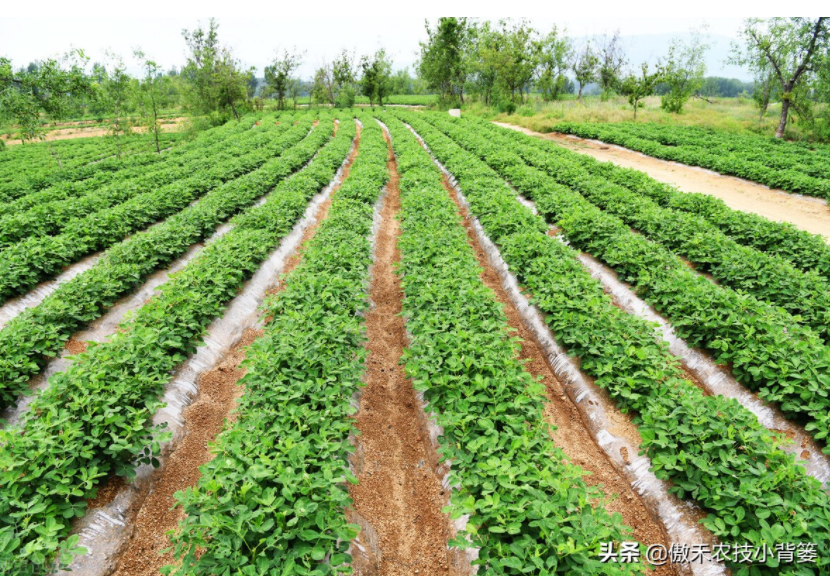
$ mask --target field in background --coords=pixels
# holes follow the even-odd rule
[[[660,108],[660,96],[653,96],[645,99],[645,106],[638,111],[637,122],[649,122],[662,124],[704,127],[734,132],[752,132],[772,137],[779,120],[780,104],[772,104],[759,123],[759,113],[752,100],[743,98],[711,98],[711,103],[695,99],[688,102],[680,114],[667,113]],[[545,103],[533,97],[530,103],[521,106],[512,114],[503,113],[494,108],[475,103],[463,106],[465,111],[493,120],[519,125],[538,132],[550,132],[553,125],[562,122],[633,122],[633,110],[625,97],[615,96],[604,102],[599,96],[586,96],[583,104],[574,99]],[[795,140],[804,136],[798,124],[794,123],[788,129],[787,136]]]

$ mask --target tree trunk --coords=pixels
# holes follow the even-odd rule
[[[637,115],[638,101],[639,100],[635,100],[634,105],[634,121],[636,122]]]
[[[779,139],[783,137],[787,122],[790,103],[788,96],[785,95],[782,99],[782,104],[781,115],[778,127],[775,133],[775,137]]]
[[[578,98],[578,102],[582,103],[582,97],[583,85],[580,81],[579,85]]]
[[[160,154],[159,137],[159,131],[158,110],[158,106],[154,98],[153,98],[152,102],[153,106],[153,117],[154,121],[153,126],[154,137],[157,151],[157,154]]]

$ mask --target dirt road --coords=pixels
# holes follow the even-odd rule
[[[722,175],[700,168],[654,158],[620,147],[556,133],[541,133],[507,123],[495,123],[500,126],[552,141],[573,151],[591,156],[602,161],[609,161],[617,165],[642,171],[656,180],[674,185],[684,192],[698,192],[718,197],[733,209],[755,213],[775,221],[787,221],[806,231],[822,235],[830,242],[830,211],[826,200],[800,196],[734,177]]]

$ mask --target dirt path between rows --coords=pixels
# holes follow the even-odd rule
[[[363,465],[356,485],[349,487],[355,511],[371,524],[379,536],[382,561],[380,573],[384,576],[442,576],[448,574],[448,518],[440,511],[447,502],[440,480],[430,465],[431,460],[427,452],[427,432],[421,425],[421,406],[400,362],[407,341],[404,320],[401,316],[403,294],[399,277],[393,272],[400,256],[397,244],[400,230],[396,216],[400,210],[397,164],[391,149],[391,143],[385,133],[390,148],[388,166],[390,177],[381,214],[382,218],[376,241],[376,251],[369,294],[374,305],[366,317],[368,357],[364,389],[356,419],[356,427],[360,433],[358,439],[363,451]]]
[[[578,410],[570,400],[546,359],[541,347],[524,325],[520,314],[507,295],[501,283],[499,275],[490,263],[476,236],[469,213],[462,205],[455,189],[444,174],[444,186],[456,204],[467,232],[468,240],[482,269],[481,277],[484,284],[494,292],[497,300],[502,304],[509,325],[520,339],[519,356],[525,363],[525,369],[545,386],[548,401],[545,406],[545,417],[548,423],[557,427],[551,434],[552,440],[574,463],[590,473],[583,478],[587,484],[599,486],[608,499],[604,507],[611,513],[617,512],[621,514],[626,525],[633,528],[632,538],[646,545],[661,544],[668,550],[670,543],[662,524],[654,518],[625,477],[617,470],[594,440],[582,421]],[[609,416],[614,417],[614,433],[628,437],[635,446],[641,442],[636,428],[629,419],[615,410],[609,410]],[[659,566],[650,574],[665,576],[678,574],[672,565]]]
[[[245,349],[258,337],[262,335],[262,331],[249,329],[221,363],[200,377],[198,398],[183,412],[187,434],[172,453],[154,481],[132,524],[132,535],[121,555],[114,576],[158,576],[160,568],[175,561],[172,553],[160,554],[171,545],[166,533],[177,528],[184,515],[181,507],[171,509],[175,503],[175,492],[196,484],[200,477],[199,467],[214,458],[209,446],[221,431],[226,419],[230,424],[236,419],[232,411],[244,390],[237,382],[246,374],[241,364],[245,357]],[[320,224],[327,216],[333,197],[339,188],[340,184],[333,188],[329,197],[317,210],[314,222],[305,230],[298,250],[287,259],[282,274],[288,274],[301,262],[303,248],[314,236]],[[340,182],[345,181],[358,153],[361,129],[358,125],[356,142],[344,168]],[[281,284],[269,294],[279,293],[285,285]]]
[[[698,167],[688,166],[647,156],[641,153],[616,146],[556,133],[541,133],[511,124],[494,122],[499,126],[519,131],[525,134],[552,141],[570,150],[624,167],[643,171],[656,180],[674,185],[686,192],[698,192],[720,198],[731,208],[760,215],[772,220],[789,222],[801,229],[823,236],[830,243],[830,210],[826,201],[816,198],[804,197],[731,176],[722,175]]]

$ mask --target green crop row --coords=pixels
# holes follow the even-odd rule
[[[410,337],[405,366],[417,389],[421,390],[443,433],[439,438],[441,459],[451,461],[450,485],[460,485],[452,494],[449,511],[453,519],[469,514],[467,529],[450,544],[480,548],[476,562],[488,574],[628,574],[641,572],[641,565],[611,565],[600,563],[598,553],[601,542],[621,542],[631,533],[618,513],[610,514],[604,508],[605,499],[599,488],[586,486],[583,470],[569,462],[563,452],[552,444],[543,416],[544,388],[524,369],[502,307],[491,290],[482,284],[480,267],[471,248],[456,207],[443,186],[441,175],[409,130],[398,120],[386,115],[399,165],[401,197],[401,269],[404,294],[403,312]]]
[[[165,165],[173,163],[182,164],[187,157],[192,157],[206,148],[230,143],[239,135],[248,131],[259,117],[253,115],[244,117],[240,122],[230,122],[225,125],[203,132],[195,140],[166,151],[162,155],[153,154],[151,164],[134,163],[135,157],[123,158],[119,170],[99,170],[91,177],[75,181],[60,181],[48,187],[21,196],[0,206],[0,216],[4,217],[21,214],[35,207],[39,210],[53,202],[79,197],[106,186],[115,186],[120,184],[131,183],[132,179],[145,176],[162,169]]]
[[[50,278],[64,267],[91,253],[105,248],[121,240],[128,235],[180,211],[210,190],[226,182],[256,169],[269,159],[295,144],[305,136],[311,127],[312,120],[309,115],[278,138],[264,146],[257,146],[255,141],[246,143],[247,153],[198,172],[187,178],[153,191],[137,195],[125,203],[69,221],[60,235],[30,238],[2,251],[7,266],[0,270],[0,298],[4,299],[27,291],[43,280]]]
[[[815,542],[819,560],[816,565],[779,564],[774,558],[764,564],[732,566],[736,575],[763,574],[823,574],[830,565],[830,498],[819,483],[779,447],[787,439],[764,428],[753,415],[735,400],[706,395],[686,379],[683,371],[649,322],[622,312],[578,260],[578,252],[546,234],[547,224],[516,200],[515,193],[496,172],[425,121],[438,121],[433,115],[396,113],[411,123],[457,179],[473,211],[492,240],[500,247],[503,258],[542,312],[556,339],[580,360],[580,367],[605,389],[622,410],[634,412],[644,453],[650,457],[653,471],[661,479],[671,480],[674,494],[694,499],[710,514],[701,522],[723,542],[773,546],[780,542]],[[609,238],[601,221],[594,217],[590,229],[580,227],[578,235],[571,235],[571,223],[583,216],[588,220],[595,216],[612,219],[564,187],[543,185],[549,178],[535,179],[534,198],[541,213],[550,214],[553,206],[561,205],[567,214],[562,223],[569,239],[580,244],[584,236]],[[672,286],[670,259],[651,259],[644,274],[663,278],[662,286]],[[631,242],[648,242],[625,227],[631,238],[615,238],[619,254],[635,253]],[[475,149],[486,144],[487,136],[470,131],[464,134],[464,145]],[[697,301],[698,311],[723,311],[723,306]],[[690,277],[715,286],[686,269]],[[689,289],[675,284],[675,295]],[[735,318],[741,312],[724,312]],[[693,300],[700,290],[691,292]]]
[[[729,363],[735,378],[750,389],[758,391],[760,398],[779,404],[785,413],[806,423],[816,440],[825,440],[830,430],[830,351],[812,330],[797,325],[789,315],[752,297],[712,283],[690,269],[667,249],[633,232],[618,218],[602,212],[575,191],[550,181],[548,174],[525,165],[518,156],[509,156],[490,147],[499,160],[492,165],[522,193],[537,201],[537,208],[545,218],[560,225],[571,242],[607,263],[647,301],[672,322],[678,334],[692,345],[709,350],[718,362]],[[465,131],[458,141],[488,158],[489,138],[470,139]],[[444,119],[429,117],[433,121],[444,125]]]
[[[33,165],[50,164],[57,170],[59,166],[54,155],[57,154],[63,160],[67,160],[63,165],[71,164],[77,159],[81,159],[98,154],[114,154],[116,150],[114,137],[108,136],[97,138],[64,139],[47,142],[28,143],[21,146],[9,146],[4,154],[0,155],[0,178],[5,177],[10,171],[14,171],[15,164],[20,163]],[[128,149],[139,141],[149,142],[152,138],[145,135],[136,135],[136,138],[121,138],[122,149]]]
[[[482,151],[487,157],[487,162],[498,170],[526,162],[545,173],[555,182],[578,192],[593,204],[618,217],[630,226],[685,258],[700,272],[709,273],[720,284],[743,292],[782,308],[796,317],[784,321],[810,326],[826,343],[830,335],[830,283],[816,272],[803,272],[784,259],[737,243],[716,227],[701,217],[687,212],[659,206],[656,202],[635,193],[627,188],[590,173],[570,156],[548,154],[528,143],[529,138],[519,141],[507,137],[504,130],[494,127],[487,129],[489,147]],[[458,123],[442,121],[440,126],[450,135],[461,127]],[[483,125],[476,123],[474,128],[481,130]]]
[[[159,160],[160,155],[149,149],[149,141],[144,139],[127,146],[126,154],[120,159],[116,158],[112,149],[105,147],[105,143],[101,142],[99,152],[78,159],[79,165],[56,170],[57,160],[53,159],[51,163],[33,165],[26,162],[18,162],[9,167],[9,172],[0,185],[0,201],[7,202],[59,182],[68,182],[86,179],[104,171],[115,171],[125,165],[150,164]],[[170,135],[164,135],[163,144],[166,148],[182,140]]]
[[[730,133],[700,127],[667,125],[650,123],[621,123],[614,126],[618,131],[627,135],[644,139],[669,147],[689,147],[706,149],[715,154],[738,153],[744,160],[761,163],[771,168],[782,169],[794,169],[805,174],[819,178],[830,178],[830,167],[827,163],[830,159],[830,146],[803,142],[795,142],[749,134]],[[603,127],[607,125],[593,125]]]
[[[186,154],[166,155],[163,161],[154,165],[151,171],[144,170],[143,174],[135,174],[133,170],[121,170],[115,173],[115,177],[104,186],[94,185],[74,197],[42,203],[27,211],[8,214],[0,219],[0,250],[27,238],[57,234],[72,220],[103,210],[124,202],[137,195],[150,192],[201,171],[226,162],[240,154],[244,154],[252,146],[259,146],[274,138],[287,128],[286,124],[277,126],[271,121],[260,128],[242,132],[234,137],[229,135],[213,144],[206,142],[199,146],[189,147]]]
[[[740,147],[729,150],[708,145],[703,141],[676,146],[662,144],[649,135],[650,126],[635,126],[623,124],[599,124],[561,123],[553,126],[551,130],[619,145],[661,159],[674,161],[689,165],[704,167],[720,173],[739,177],[761,183],[771,187],[830,199],[830,177],[825,170],[811,168],[795,162],[786,166],[776,166],[777,151],[772,151],[767,154],[758,154],[754,143],[748,140]],[[722,139],[735,139],[731,134],[723,134]],[[807,158],[811,153],[802,150],[801,156]]]
[[[47,178],[62,170],[77,168],[89,163],[115,155],[116,150],[113,144],[113,138],[100,138],[62,141],[31,145],[18,146],[9,149],[2,156],[3,161],[0,165],[0,185],[4,186],[16,180],[19,184],[29,184],[28,177]],[[122,151],[126,156],[135,150],[149,151],[148,140],[145,136],[136,139],[122,140]]]
[[[202,468],[198,484],[176,495],[186,515],[173,539],[176,557],[182,561],[174,570],[179,575],[245,574],[267,575],[351,573],[347,550],[358,529],[346,522],[345,509],[351,505],[346,481],[357,482],[348,470],[354,394],[360,389],[366,355],[362,314],[368,307],[366,292],[371,255],[370,235],[373,222],[373,208],[389,175],[386,169],[387,148],[378,124],[365,117],[358,154],[348,176],[334,196],[329,213],[303,251],[302,263],[284,279],[284,289],[265,303],[263,315],[273,319],[265,325],[265,334],[246,349],[244,392],[233,424],[220,434],[213,448],[214,459]]]
[[[588,156],[572,152],[551,142],[525,136],[515,131],[504,131],[508,137],[525,146],[530,145],[550,155],[562,157],[580,164],[592,174],[604,178],[610,182],[627,187],[633,192],[650,198],[662,206],[693,213],[705,219],[722,230],[736,242],[786,259],[799,269],[807,271],[814,270],[830,281],[830,247],[821,236],[801,230],[789,223],[771,221],[759,215],[731,209],[722,200],[705,194],[680,192],[671,186],[657,181],[640,171],[619,167],[609,162],[600,162]],[[490,124],[481,121],[476,125],[483,130],[491,130]]]
[[[150,170],[155,169],[155,163],[161,163],[193,153],[204,147],[222,142],[250,129],[258,116],[245,116],[240,122],[231,122],[204,132],[192,141],[159,154],[152,154],[148,165],[136,162],[137,156],[123,158],[118,170],[99,170],[88,178],[76,181],[70,180],[59,181],[45,188],[18,197],[14,200],[0,205],[0,216],[21,213],[27,210],[54,201],[64,200],[83,195],[95,189],[119,180],[128,181],[129,179],[145,175]]]
[[[90,346],[67,370],[52,377],[46,390],[32,404],[18,427],[0,431],[0,570],[3,574],[38,574],[48,570],[50,558],[57,553],[63,563],[71,558],[74,539],[65,539],[72,519],[85,513],[86,498],[94,497],[100,484],[113,474],[132,477],[136,464],[153,462],[166,433],[150,426],[152,416],[160,406],[159,398],[175,367],[194,351],[208,323],[225,309],[226,305],[302,215],[310,196],[326,184],[349,149],[354,130],[348,121],[305,169],[276,186],[265,203],[235,217],[233,230],[209,246],[158,290],[157,295],[125,322],[107,342]]]
[[[331,132],[325,125],[312,131],[308,137],[276,158],[266,162],[261,168],[222,185],[210,192],[199,202],[144,232],[135,235],[109,249],[94,266],[61,286],[37,306],[24,311],[0,331],[0,406],[6,406],[16,401],[18,395],[26,392],[27,382],[43,368],[49,359],[60,353],[69,337],[88,323],[96,319],[120,298],[141,283],[145,277],[183,254],[190,246],[211,234],[218,224],[251,204],[268,191],[273,185],[299,168],[330,138]]]

